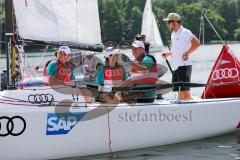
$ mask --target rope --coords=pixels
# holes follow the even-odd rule
[[[13,32],[12,37],[14,44],[15,42],[15,34],[14,25],[15,24],[14,17],[14,8],[12,4],[12,34]],[[13,3],[13,2],[12,1],[12,3]]]
[[[205,32],[204,21],[204,17],[202,13],[203,8],[201,11],[200,25],[200,27],[199,38],[200,42],[202,37],[202,45],[206,44],[205,43]]]
[[[217,35],[220,40],[221,40],[222,44],[226,44],[223,40],[219,34],[216,30],[215,28],[211,22],[206,15],[203,10],[201,12],[206,19],[209,24],[214,31]]]
[[[111,155],[113,154],[111,146],[112,141],[111,140],[111,132],[110,119],[110,112],[108,107],[107,106],[108,115],[107,113],[108,123],[108,143],[109,151]]]

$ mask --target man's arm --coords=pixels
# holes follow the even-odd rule
[[[56,75],[57,73],[56,74],[57,70],[57,66],[56,61],[51,61],[48,65],[46,69],[46,70],[48,77],[48,84],[49,86],[56,85],[62,85],[65,83],[63,82],[58,80]]]
[[[49,78],[48,82],[49,86],[56,85],[64,85],[64,82],[57,79],[56,76],[52,75],[50,76],[49,77]]]
[[[147,66],[141,65],[133,61],[129,64],[131,64],[131,66],[137,70],[144,71],[148,70]]]
[[[191,41],[191,47],[183,56],[183,60],[186,60],[189,56],[191,54],[200,46],[200,42],[196,36],[194,36]]]

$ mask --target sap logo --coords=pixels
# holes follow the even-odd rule
[[[47,117],[47,124],[46,135],[53,135],[68,134],[68,133],[83,117],[86,113],[87,112],[76,112],[74,113],[49,113]]]

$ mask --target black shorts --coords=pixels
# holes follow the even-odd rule
[[[192,66],[190,65],[186,66],[179,66],[177,70],[173,71],[172,82],[172,83],[179,82],[190,82],[191,78],[192,68]],[[188,86],[183,86],[182,88],[181,86],[181,91],[191,90],[190,89],[190,87]],[[173,91],[177,91],[180,89],[177,87],[173,87]]]

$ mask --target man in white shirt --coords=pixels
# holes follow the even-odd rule
[[[190,56],[200,45],[200,43],[196,36],[189,30],[183,27],[181,23],[181,17],[176,13],[169,13],[167,17],[167,18],[163,20],[168,22],[167,23],[169,28],[172,32],[171,36],[171,40],[172,46],[171,51],[167,51],[162,53],[162,57],[166,59],[169,56],[173,57],[172,58],[172,67],[173,73],[172,82],[190,82],[191,79],[192,65],[191,61]],[[181,100],[185,100],[192,99],[190,91],[190,88],[187,86],[183,86],[185,87],[181,87],[180,94],[180,98]],[[173,91],[178,91],[178,88],[174,88]]]
[[[93,67],[95,67],[95,61],[94,52],[90,51],[88,51],[87,53],[86,51],[86,56],[83,60],[83,62],[85,69],[84,67],[85,71],[85,74],[90,75],[88,74],[92,74],[97,70]]]

